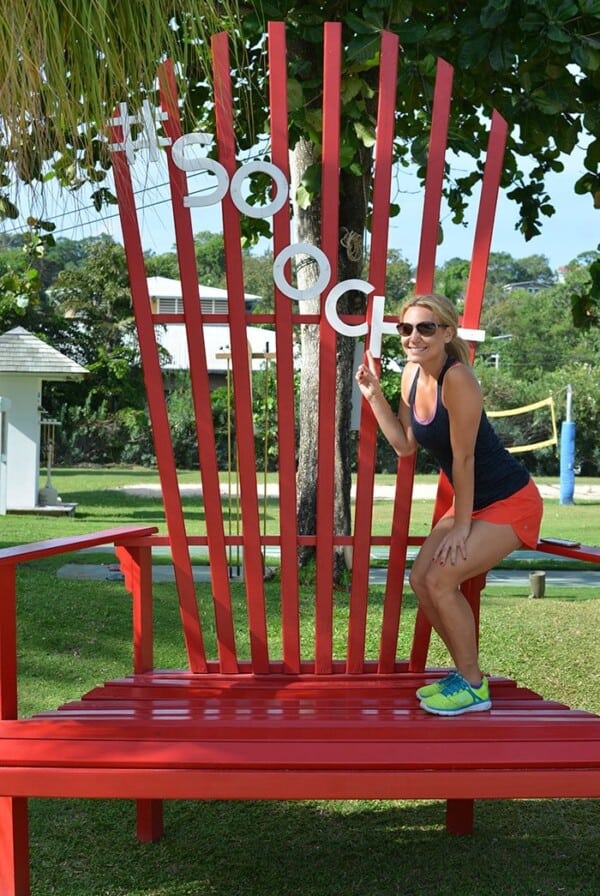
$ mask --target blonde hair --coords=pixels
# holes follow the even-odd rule
[[[444,295],[431,293],[427,294],[415,295],[404,302],[399,311],[399,318],[401,322],[408,308],[417,306],[427,308],[439,318],[439,323],[444,324],[455,332],[452,339],[447,345],[447,354],[465,364],[470,365],[470,351],[467,342],[460,337],[457,332],[458,326],[458,312],[455,305]]]

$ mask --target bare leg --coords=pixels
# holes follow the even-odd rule
[[[470,533],[466,543],[467,559],[459,557],[454,564],[449,563],[442,565],[433,560],[434,551],[454,522],[450,517],[440,521],[425,542],[412,568],[410,582],[422,608],[436,631],[450,652],[458,672],[472,684],[478,686],[481,682],[481,671],[479,666],[475,625],[472,610],[459,589],[461,583],[475,575],[486,572],[508,554],[519,547],[521,543],[510,525],[499,525],[479,520],[473,521]]]

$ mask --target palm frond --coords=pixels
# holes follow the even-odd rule
[[[77,150],[90,153],[89,163],[94,161],[89,139],[101,129],[117,103],[131,97],[134,104],[154,87],[157,65],[168,56],[176,61],[185,73],[189,60],[210,79],[210,36],[239,20],[238,0],[64,0],[13,0],[0,5],[0,45],[4,48],[0,60],[0,150],[4,160],[13,162],[21,179],[28,181],[39,177],[43,161],[57,154]]]

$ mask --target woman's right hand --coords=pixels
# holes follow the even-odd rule
[[[357,369],[355,379],[364,398],[371,403],[377,397],[382,395],[378,372],[378,366],[370,350],[367,350],[365,354],[366,364],[364,361]]]

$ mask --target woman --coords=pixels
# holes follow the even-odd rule
[[[542,500],[525,467],[503,447],[484,413],[481,390],[469,362],[468,345],[457,335],[458,319],[456,308],[446,297],[432,294],[415,296],[401,307],[398,328],[407,361],[402,375],[400,408],[396,416],[382,393],[372,356],[367,352],[367,363],[359,366],[355,377],[365,399],[369,402],[382,431],[399,456],[411,455],[421,444],[433,454],[454,487],[454,504],[427,537],[411,569],[410,583],[425,614],[449,650],[457,670],[440,681],[420,688],[417,694],[425,711],[450,717],[465,712],[486,710],[491,707],[488,680],[483,676],[479,664],[475,624],[472,610],[459,588],[462,582],[495,566],[504,557],[523,546],[536,547],[542,515]]]

